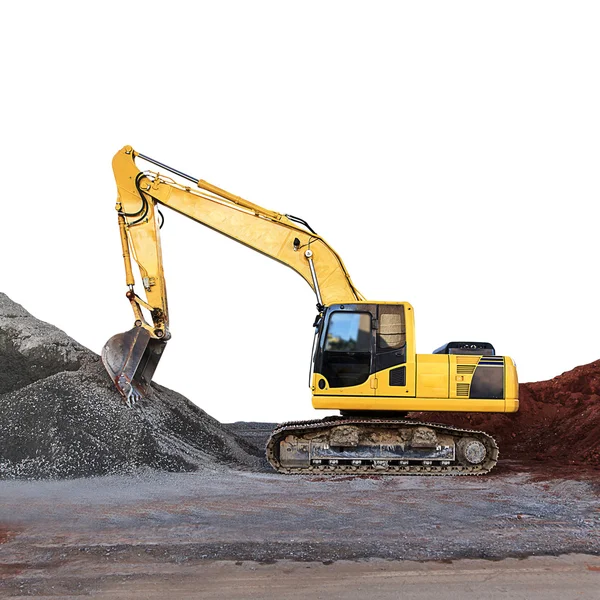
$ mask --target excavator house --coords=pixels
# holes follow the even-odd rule
[[[134,328],[109,339],[101,354],[106,369],[129,406],[148,394],[150,383],[170,336],[167,297],[160,242],[160,206],[168,207],[294,269],[314,290],[317,302],[311,378],[312,404],[315,409],[340,410],[340,417],[280,424],[272,433],[265,450],[270,463],[278,472],[337,474],[341,472],[419,475],[477,475],[489,472],[497,462],[498,448],[493,438],[486,433],[408,419],[405,414],[412,411],[477,412],[517,412],[519,404],[517,372],[512,358],[496,355],[492,344],[481,342],[451,342],[428,354],[416,354],[414,310],[408,302],[370,302],[356,289],[340,257],[305,221],[293,216],[270,211],[137,152],[127,145],[112,160],[118,190],[117,213],[126,275],[127,297],[134,314]],[[136,294],[132,261],[139,267],[144,298]],[[156,166],[162,171],[138,170],[136,158]]]

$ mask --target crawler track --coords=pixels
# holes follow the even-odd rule
[[[482,475],[490,472],[497,462],[499,452],[495,440],[484,432],[464,429],[442,424],[413,421],[404,419],[338,418],[333,417],[320,420],[289,422],[279,425],[272,433],[267,443],[266,457],[276,471],[286,474],[315,474],[334,475],[342,473],[400,475]],[[361,445],[357,442],[336,450],[331,442],[335,430],[341,431],[341,427],[355,431],[360,438],[379,434],[387,436],[382,444]],[[286,451],[290,445],[301,449],[306,457],[303,464],[286,464],[286,459],[280,456],[282,446]],[[435,446],[431,443],[426,449],[421,445],[417,446],[409,440],[416,435],[417,430],[428,433],[435,432],[436,439],[444,441]],[[465,459],[464,445],[474,443],[477,449],[485,448],[485,456],[476,465]],[[398,432],[396,439],[390,443],[390,437],[394,437],[394,432]],[[418,450],[424,456],[418,457]]]

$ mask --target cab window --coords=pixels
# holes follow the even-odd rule
[[[402,348],[406,341],[406,332],[404,306],[384,305],[380,307],[379,324],[379,328],[377,338],[377,347],[382,351]]]
[[[335,312],[331,316],[327,333],[325,351],[344,352],[370,352],[371,318],[369,314],[365,313],[351,313]]]

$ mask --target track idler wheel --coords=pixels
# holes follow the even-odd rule
[[[478,465],[484,462],[488,454],[488,451],[485,444],[481,441],[474,438],[467,437],[462,439],[457,442],[456,447],[457,457],[460,463],[467,466]]]

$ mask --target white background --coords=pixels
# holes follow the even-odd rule
[[[596,2],[304,2],[239,2],[3,3],[0,43],[2,58],[1,130],[2,278],[0,289],[35,315],[54,324],[98,353],[110,335],[131,328],[116,220],[112,155],[125,145],[269,208],[303,217],[341,254],[357,287],[372,300],[409,300],[416,308],[417,350],[424,354],[450,340],[492,341],[498,352],[515,358],[522,381],[546,379],[599,357],[598,243],[600,139],[600,9]],[[156,374],[156,380],[183,393],[219,420],[282,420],[314,416],[307,383],[315,299],[309,287],[294,272],[171,212],[162,231],[173,337]]]

